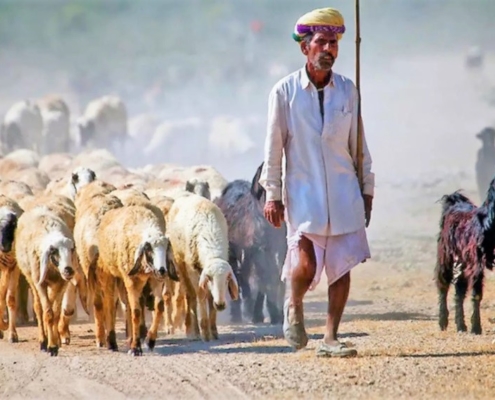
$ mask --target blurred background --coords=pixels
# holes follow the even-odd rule
[[[125,166],[138,167],[151,163],[211,164],[228,179],[251,177],[262,160],[268,92],[278,79],[304,65],[304,59],[291,34],[297,17],[314,8],[329,6],[337,7],[345,17],[347,30],[340,45],[340,54],[335,67],[336,72],[355,78],[355,41],[354,1],[244,0],[98,0],[71,1],[53,0],[1,0],[0,6],[0,112],[3,116],[15,102],[55,93],[63,97],[70,109],[72,137],[77,137],[76,121],[90,101],[108,94],[120,96],[127,109],[130,139],[124,149],[113,151]],[[474,135],[487,125],[495,126],[495,24],[495,2],[491,0],[361,0],[361,50],[362,106],[367,138],[374,161],[378,184],[423,176],[428,178],[458,170],[474,173],[474,163],[479,142]],[[166,133],[157,136],[157,125],[169,123]],[[468,67],[469,55],[483,60]],[[147,117],[155,122],[143,124]]]

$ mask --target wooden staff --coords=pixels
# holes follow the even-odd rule
[[[358,95],[357,112],[358,119],[357,134],[357,174],[360,187],[362,192],[364,187],[363,178],[363,126],[361,112],[361,102],[360,79],[360,45],[361,41],[360,32],[360,13],[359,0],[355,0],[355,7],[356,43],[356,86]]]

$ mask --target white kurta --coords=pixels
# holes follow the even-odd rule
[[[304,235],[312,240],[315,245],[320,273],[325,264],[330,284],[358,263],[369,257],[369,250],[365,232],[364,202],[360,190],[356,172],[357,158],[357,90],[352,81],[334,72],[329,84],[324,88],[324,121],[321,117],[317,89],[310,81],[304,67],[277,82],[269,94],[267,135],[265,145],[264,166],[259,182],[267,190],[267,200],[283,200],[286,208],[286,218],[289,228],[289,248],[287,264],[293,265],[297,260],[294,256],[294,238]],[[363,160],[364,194],[374,195],[374,175],[371,171],[372,160],[366,142],[363,137]],[[289,275],[286,268],[282,277]],[[282,185],[282,170],[285,174]],[[285,165],[281,164],[284,155]]]

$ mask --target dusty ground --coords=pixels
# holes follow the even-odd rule
[[[312,337],[306,350],[298,352],[291,351],[281,336],[281,327],[266,325],[221,326],[221,340],[208,344],[187,341],[180,335],[167,338],[162,333],[155,352],[136,359],[127,355],[121,323],[118,353],[95,349],[93,327],[90,323],[74,324],[72,345],[62,348],[57,359],[38,351],[35,327],[19,328],[21,343],[13,345],[4,341],[0,342],[0,366],[1,398],[99,399],[150,398],[295,398],[392,398],[474,398],[478,399],[493,398],[495,362],[494,327],[488,319],[495,316],[495,284],[491,276],[487,283],[482,313],[483,335],[456,334],[451,321],[448,332],[439,332],[436,320],[436,293],[432,280],[435,252],[435,235],[438,218],[438,206],[435,202],[441,193],[460,187],[472,188],[472,176],[455,175],[422,183],[411,182],[404,186],[382,185],[373,218],[374,225],[369,231],[374,259],[358,267],[354,273],[350,298],[341,327],[341,338],[358,348],[359,354],[356,359],[316,359],[314,352],[317,341],[322,337],[326,305],[322,285],[306,297],[306,320]],[[466,301],[466,315],[469,324],[470,304]]]

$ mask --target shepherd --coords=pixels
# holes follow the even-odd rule
[[[281,278],[286,281],[286,298],[284,304],[284,335],[289,344],[297,350],[306,347],[308,340],[304,324],[303,299],[308,290],[315,290],[325,269],[328,288],[328,305],[325,338],[317,345],[316,356],[346,357],[358,355],[356,350],[339,341],[337,335],[340,322],[349,294],[351,269],[371,257],[365,228],[370,224],[375,182],[370,153],[362,131],[362,156],[358,157],[359,94],[355,85],[350,79],[331,70],[338,55],[340,40],[345,31],[344,19],[338,10],[331,8],[320,8],[303,15],[296,23],[293,38],[300,46],[301,51],[306,58],[305,66],[278,81],[269,93],[267,135],[265,140],[263,169],[259,182],[266,190],[265,217],[273,226],[280,227],[283,220],[287,223],[288,250]],[[358,169],[362,161],[362,183],[358,178]]]

